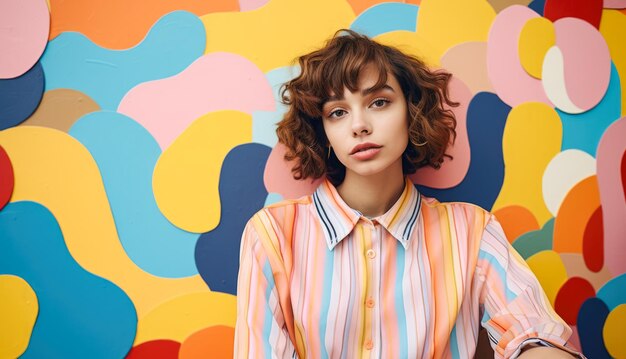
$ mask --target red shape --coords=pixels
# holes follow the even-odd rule
[[[596,293],[594,288],[586,279],[579,277],[570,277],[559,290],[555,300],[555,309],[565,322],[571,325],[576,325],[578,313],[582,305],[588,298],[595,297]]]
[[[586,225],[583,237],[583,249],[582,251],[584,260],[587,267],[594,272],[598,272],[602,269],[604,256],[604,251],[603,222],[602,207],[600,206],[594,211]]]
[[[624,154],[622,156],[622,188],[625,189],[621,192],[624,193],[624,201],[626,201],[626,152],[624,152]]]
[[[13,191],[14,185],[14,173],[12,165],[9,157],[5,150],[0,145],[0,210],[8,203],[11,197]]]
[[[598,29],[599,29],[603,6],[603,0],[546,0],[544,11],[544,16],[553,22],[561,18],[568,17],[574,17],[586,21]]]
[[[126,357],[126,359],[177,359],[181,344],[172,340],[155,340],[146,342],[132,348]]]

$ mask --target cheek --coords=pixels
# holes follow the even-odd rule
[[[341,127],[340,124],[336,123],[331,124],[324,122],[324,131],[327,139],[333,147],[341,145],[342,141],[345,137],[344,131]]]

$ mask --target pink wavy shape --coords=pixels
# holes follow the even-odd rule
[[[452,161],[446,159],[439,170],[429,167],[423,167],[410,177],[414,183],[434,188],[449,188],[458,185],[463,179],[467,173],[469,167],[471,155],[467,131],[466,121],[468,105],[472,98],[472,94],[469,88],[458,78],[452,77],[449,85],[449,89],[452,100],[461,103],[458,107],[452,108],[457,120],[457,125],[456,130],[457,136],[454,145],[449,147],[447,153],[453,157]]]
[[[563,55],[565,78],[565,84],[568,96],[575,105],[585,111],[594,107],[600,102],[608,88],[611,69],[611,59],[609,49],[603,37],[596,28],[584,20],[569,17],[560,19],[554,22],[556,37],[556,43]]]
[[[622,176],[622,159],[626,154],[626,117],[622,117],[607,128],[599,143],[597,153],[597,175],[602,209],[604,236],[604,253],[605,263],[612,275],[617,276],[626,272],[626,262],[623,257],[626,252],[626,208],[626,194],[622,181],[626,181]]]
[[[271,193],[279,193],[284,199],[295,199],[313,193],[317,187],[322,181],[322,179],[313,180],[309,179],[303,180],[294,180],[291,170],[294,163],[284,161],[284,156],[286,152],[286,147],[282,143],[278,143],[272,150],[267,162],[264,174],[264,181],[267,191]]]
[[[603,7],[606,8],[618,9],[622,9],[626,8],[626,0],[604,0],[603,3]]]
[[[240,11],[248,11],[255,10],[265,5],[269,0],[239,0]]]
[[[525,102],[541,102],[553,106],[546,95],[540,80],[534,78],[527,73],[522,66],[519,59],[518,42],[523,27],[528,20],[539,17],[537,13],[527,7],[519,5],[513,5],[499,12],[492,24],[489,34],[487,52],[487,68],[489,77],[498,96],[507,104],[512,107]]]
[[[130,90],[121,101],[117,111],[134,119],[145,127],[154,137],[164,151],[194,120],[207,113],[222,110],[236,110],[248,113],[259,110],[268,111],[276,110],[271,87],[264,74],[256,65],[239,55],[218,52],[205,55],[196,60],[184,71],[174,76],[164,79],[143,83]]]
[[[19,1],[0,1],[0,54],[0,79],[15,78],[25,73],[37,62],[46,47],[50,26],[50,14],[45,0],[21,0]]]

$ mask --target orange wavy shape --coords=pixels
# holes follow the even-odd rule
[[[532,231],[539,230],[540,228],[538,221],[530,210],[522,206],[516,205],[510,205],[494,211],[494,214],[501,225],[509,242],[512,243],[520,236],[525,233]]]
[[[233,358],[234,336],[234,327],[219,325],[202,329],[188,337],[182,344],[178,356],[179,359],[223,358]]]
[[[186,10],[199,16],[214,12],[239,11],[239,4],[237,0],[221,0],[217,1],[195,0],[146,0],[142,1],[138,0],[129,1],[125,0],[50,0],[51,24],[49,39],[52,40],[62,32],[67,31],[78,31],[100,46],[111,49],[125,49],[136,45],[144,38],[151,27],[159,18],[168,13],[177,10]]]
[[[553,250],[559,253],[582,253],[583,247],[583,240],[586,226],[596,209],[601,205],[597,176],[594,175],[586,178],[575,185],[568,193],[562,203],[557,214],[554,227]]]

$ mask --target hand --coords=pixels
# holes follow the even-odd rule
[[[543,359],[549,358],[556,359],[570,359],[575,357],[567,352],[563,350],[551,347],[540,346],[536,346],[525,350],[517,357],[520,359],[534,359],[532,358]]]

